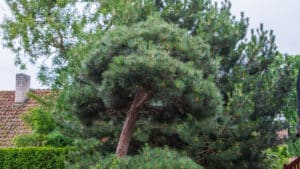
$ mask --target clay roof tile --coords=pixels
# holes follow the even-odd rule
[[[24,113],[30,109],[38,105],[38,104],[35,100],[31,99],[29,99],[23,103],[18,103],[16,104],[14,100],[15,98],[15,92],[13,91],[0,91],[0,147],[6,147],[13,146],[13,138],[18,135],[28,133],[30,133],[30,128],[21,120],[20,115]],[[35,90],[31,90],[35,95],[40,96],[44,96],[51,93],[49,92],[52,92],[48,89],[33,89]]]

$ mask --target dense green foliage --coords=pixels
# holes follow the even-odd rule
[[[26,148],[1,148],[0,151],[0,168],[3,169],[21,169],[19,168],[26,169],[64,169],[65,167],[66,154],[66,150],[62,148],[39,147],[38,147],[30,147]]]
[[[280,145],[282,146],[277,146],[270,149],[268,149],[265,151],[266,157],[264,161],[266,167],[264,168],[273,169],[282,169],[283,165],[289,163],[289,159],[293,157],[290,152],[288,146],[284,145]]]
[[[27,94],[32,98],[36,100],[40,105],[36,107],[29,110],[29,111],[22,115],[22,120],[30,126],[32,130],[32,134],[21,135],[17,136],[14,140],[15,145],[19,147],[36,146],[44,146],[61,147],[73,145],[71,139],[62,134],[60,130],[59,131],[59,126],[55,120],[53,112],[51,111],[53,100],[55,97],[55,93],[53,90],[53,94],[42,98],[38,98],[32,93]]]
[[[93,119],[99,118],[99,124],[107,126],[116,127],[124,117],[116,108],[126,108],[132,99],[135,87],[141,85],[146,87],[155,97],[157,92],[163,92],[163,96],[158,95],[158,98],[169,97],[171,93],[179,96],[175,107],[164,104],[163,100],[156,102],[159,107],[163,106],[162,111],[163,115],[154,111],[154,116],[150,117],[143,113],[140,117],[141,121],[137,124],[131,149],[135,151],[143,144],[148,142],[152,146],[168,145],[174,148],[186,151],[188,155],[209,168],[233,168],[237,165],[247,168],[263,168],[264,150],[276,144],[276,131],[284,127],[281,121],[275,121],[276,117],[282,112],[293,81],[289,66],[275,61],[280,56],[276,50],[273,35],[262,28],[257,30],[258,35],[253,33],[251,41],[242,43],[231,49],[230,53],[210,54],[211,45],[199,36],[191,36],[191,41],[183,35],[177,40],[177,33],[162,23],[152,24],[158,22],[152,20],[127,28],[117,27],[103,36],[99,42],[94,43],[96,47],[90,48],[91,56],[86,63],[79,80],[79,84],[85,84],[76,88],[70,96],[74,106],[74,110],[83,120],[81,112]],[[181,76],[181,63],[201,69],[205,78],[214,80],[223,94],[224,111],[216,113],[215,117],[204,120],[203,112],[209,112],[210,104],[203,104],[192,101],[198,100],[192,95],[185,95],[184,87],[189,84],[180,78],[176,79],[170,78],[173,74],[171,69],[178,69],[177,76]],[[92,99],[77,97],[75,98],[71,95],[81,96],[85,90],[78,91],[77,88],[83,88],[87,85],[89,90],[94,90]],[[193,38],[202,39],[203,45],[197,41],[197,47],[204,51],[193,57],[193,43]],[[108,146],[116,144],[117,135],[105,135],[111,139],[104,144]],[[201,78],[193,78],[196,74],[192,77],[187,74],[182,76],[193,80],[200,88],[202,83],[196,82]],[[171,62],[164,57],[164,52],[173,58],[179,58],[178,62]],[[172,92],[172,86],[178,84],[182,86],[176,93]],[[95,112],[82,110],[91,107],[80,104],[84,100],[86,105],[91,105]],[[223,66],[227,66],[228,73],[224,72],[223,68],[217,65],[220,60]],[[224,60],[234,56],[238,58],[228,63]],[[113,112],[108,116],[104,116],[107,109]],[[187,101],[181,108],[179,103]],[[203,93],[200,97],[211,96]],[[147,27],[147,31],[143,32],[143,27]],[[98,136],[103,137],[100,130]],[[95,104],[94,100],[101,100]],[[212,91],[210,88],[204,91]],[[192,116],[186,115],[190,112]],[[173,35],[169,37],[169,33]],[[217,106],[221,104],[213,104]]]
[[[151,95],[151,99],[148,104],[151,110],[144,109],[145,113],[158,108],[164,109],[165,106],[174,106],[174,112],[153,112],[158,114],[153,116],[160,116],[164,113],[169,123],[172,118],[176,121],[176,116],[182,116],[188,113],[199,119],[204,116],[210,116],[216,113],[220,113],[222,102],[217,88],[209,80],[202,77],[202,70],[207,74],[211,74],[215,73],[215,69],[214,60],[210,59],[206,46],[201,44],[201,39],[191,37],[184,31],[156,19],[152,19],[129,28],[123,27],[117,27],[107,33],[99,42],[95,42],[96,50],[91,49],[92,57],[88,59],[86,65],[83,69],[81,78],[86,79],[79,79],[79,84],[83,83],[83,87],[88,83],[89,88],[92,82],[96,88],[95,98],[93,99],[96,103],[86,106],[75,103],[83,100],[79,98],[74,100],[70,95],[75,104],[74,111],[90,116],[95,120],[98,114],[100,119],[105,117],[106,109],[111,109],[108,111],[115,111],[116,115],[120,117],[124,110],[119,110],[127,107],[132,100],[137,86],[145,88]],[[113,118],[114,114],[109,114],[110,118]],[[92,107],[97,103],[99,107]],[[160,117],[156,117],[160,120],[165,120]],[[87,98],[83,101],[89,101]],[[175,110],[178,109],[177,115]],[[158,26],[152,26],[153,24]]]
[[[59,169],[61,164],[63,168],[69,168],[74,166],[69,164],[74,162],[76,155],[72,152],[75,150],[74,143],[74,139],[70,138],[63,134],[59,124],[57,124],[57,120],[55,120],[55,114],[52,109],[54,106],[56,99],[56,93],[53,89],[53,93],[49,95],[41,97],[38,97],[32,93],[29,93],[28,96],[38,102],[40,105],[29,110],[21,116],[22,120],[30,126],[33,131],[29,134],[19,135],[14,138],[14,145],[17,147],[15,151],[19,149],[30,150],[31,151],[37,150],[36,154],[39,154],[39,151],[46,149],[46,151],[51,150],[65,151],[68,150],[68,154],[62,154],[56,158],[64,158],[62,162],[58,161],[57,165]],[[33,164],[40,162],[33,160]],[[28,158],[30,159],[25,159],[30,161],[32,159]],[[63,148],[57,148],[59,147],[65,147]],[[34,168],[32,167],[26,167],[29,168]]]
[[[291,141],[287,142],[288,150],[288,151],[292,158],[293,157],[299,157],[300,155],[300,140],[294,140],[296,141]]]
[[[115,152],[115,148],[126,112],[138,85],[144,87],[151,95],[151,99],[140,114],[129,150],[129,154],[137,154],[146,142],[152,147],[160,147],[167,145],[176,150],[185,152],[190,157],[207,168],[217,169],[237,168],[265,168],[263,161],[269,157],[264,152],[278,143],[276,139],[276,131],[289,126],[283,121],[278,120],[278,116],[282,114],[289,120],[294,120],[290,125],[295,125],[294,97],[295,71],[295,61],[277,52],[274,34],[262,27],[251,31],[249,40],[245,38],[249,20],[242,15],[238,20],[230,12],[231,4],[227,0],[220,4],[214,4],[209,0],[174,1],[151,0],[139,1],[100,0],[96,2],[86,3],[64,0],[58,2],[14,0],[8,2],[14,18],[6,21],[2,26],[5,45],[20,55],[26,54],[26,58],[34,62],[38,59],[53,58],[54,65],[52,75],[42,64],[40,77],[45,82],[49,82],[62,89],[49,112],[53,113],[54,128],[66,137],[72,138],[79,151],[74,153],[79,166],[84,169],[93,164],[99,155],[107,155]],[[84,165],[83,159],[89,160]]]
[[[279,145],[268,149],[264,152],[266,157],[263,162],[265,166],[265,168],[276,169],[282,169],[282,167],[284,164],[288,164],[292,158],[299,157],[300,155],[300,140],[289,140],[291,141],[287,141],[286,144]]]
[[[284,107],[283,111],[281,112],[283,113],[286,120],[289,124],[289,130],[290,134],[292,137],[295,136],[296,132],[296,128],[298,119],[298,113],[296,113],[297,109],[297,105],[299,105],[299,103],[297,103],[297,94],[296,89],[297,79],[298,73],[300,69],[300,56],[298,55],[294,55],[296,56],[289,55],[291,56],[285,57],[286,61],[282,61],[284,60],[284,57],[281,57],[277,59],[278,64],[287,63],[290,67],[291,73],[293,78],[292,82],[294,85],[290,90],[289,95],[286,99],[286,103],[287,103]]]
[[[126,110],[130,104],[138,85],[142,87],[152,95],[142,112],[137,123],[129,153],[136,153],[145,143],[150,142],[152,146],[170,145],[180,147],[185,145],[184,139],[184,135],[180,136],[181,128],[189,120],[195,119],[200,123],[205,123],[205,118],[212,116],[217,113],[221,113],[221,109],[222,102],[218,90],[209,79],[203,79],[201,70],[205,70],[207,74],[214,74],[216,63],[208,58],[209,52],[205,45],[201,45],[201,39],[190,36],[185,31],[178,28],[174,25],[170,25],[158,19],[152,18],[152,19],[133,26],[128,29],[127,27],[117,27],[107,33],[100,41],[95,43],[95,49],[91,48],[91,53],[97,53],[89,58],[85,67],[83,67],[82,75],[75,84],[68,96],[68,102],[73,103],[72,112],[76,113],[85,124],[92,125],[92,128],[98,128],[97,132],[91,133],[99,139],[107,137],[109,141],[103,142],[100,149],[102,154],[109,154],[114,151]],[[98,57],[102,58],[103,62],[99,61]],[[203,58],[196,57],[203,54]],[[199,64],[208,65],[200,67]],[[152,27],[153,23],[158,26]],[[121,49],[114,52],[114,49]],[[76,90],[79,88],[83,90]]]
[[[115,169],[169,169],[202,169],[204,168],[200,166],[187,157],[183,157],[174,151],[166,149],[162,149],[156,148],[154,149],[144,148],[142,153],[139,155],[132,156],[119,159],[114,155],[109,156],[105,159],[101,160],[101,162],[94,167],[91,167],[91,169],[108,169],[106,168]]]

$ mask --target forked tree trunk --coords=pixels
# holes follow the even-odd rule
[[[297,87],[296,85],[297,91],[297,100],[298,114],[298,121],[297,128],[297,132],[296,136],[299,137],[300,137],[300,71],[299,69],[297,81]]]
[[[117,156],[120,157],[127,155],[128,148],[131,140],[134,129],[138,116],[139,111],[143,108],[144,105],[147,101],[149,97],[149,95],[145,92],[143,88],[138,88],[137,93],[136,91],[135,97],[132,103],[128,112],[127,113],[125,122],[122,129],[116,151]]]

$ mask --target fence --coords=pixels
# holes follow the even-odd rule
[[[284,165],[284,169],[300,169],[300,157],[297,158],[293,160],[293,161],[288,164],[286,164]]]

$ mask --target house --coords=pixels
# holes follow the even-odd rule
[[[31,91],[38,96],[44,96],[50,93],[50,89],[30,89],[30,76],[21,73],[16,75],[16,86],[15,91],[0,91],[0,147],[8,147],[13,146],[13,138],[18,135],[23,134],[30,133],[30,128],[21,120],[20,116],[30,109],[38,105],[36,101],[27,97],[27,92]]]

